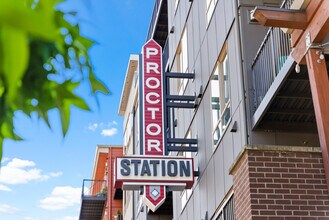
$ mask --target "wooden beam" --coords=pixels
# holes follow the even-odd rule
[[[306,56],[309,77],[312,94],[318,131],[321,148],[322,152],[324,167],[326,178],[328,190],[329,190],[329,125],[329,116],[328,112],[329,108],[329,82],[327,69],[325,60],[320,60],[317,52],[320,52],[320,50],[310,49]]]
[[[319,7],[323,0],[311,0],[309,4],[307,8],[306,7],[306,12],[307,20],[310,21],[312,20]],[[291,39],[292,47],[295,47],[298,42],[300,39],[300,38],[304,32],[304,30],[300,30],[296,29],[292,32]]]
[[[308,27],[307,28],[304,32],[297,44],[292,52],[292,56],[297,63],[302,63],[303,59],[304,59],[307,48],[306,47],[306,37],[309,32],[310,38],[310,42],[315,43],[322,43],[322,42],[328,33],[329,31],[329,1],[327,0],[326,1],[322,1],[322,2],[315,14],[313,18],[310,22]]]
[[[287,9],[268,7],[263,7],[257,6],[254,10],[252,17],[256,19],[259,23],[265,26],[278,27],[286,28],[299,29],[306,29],[308,24],[306,13],[305,11],[295,10],[291,9]]]

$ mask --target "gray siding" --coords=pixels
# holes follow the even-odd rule
[[[204,171],[200,179],[199,185],[200,187],[199,186],[201,209],[201,217],[205,216],[205,214],[208,210],[208,206],[207,191],[207,171]],[[184,211],[190,211],[185,209]]]
[[[224,151],[223,146],[221,143],[218,148],[216,150],[214,155],[215,171],[215,187],[216,185],[215,194],[215,203],[219,205],[225,195],[225,181],[224,172],[225,174],[224,167]]]
[[[195,73],[195,79],[188,82],[185,94],[190,95],[200,92],[199,91],[201,85],[204,92],[199,106],[195,111],[191,110],[181,109],[177,110],[175,117],[179,123],[175,130],[177,137],[184,137],[189,128],[191,129],[192,137],[197,136],[199,149],[195,159],[195,166],[199,168],[200,176],[196,181],[191,195],[186,206],[182,208],[180,204],[180,192],[174,192],[173,196],[174,198],[174,219],[193,219],[198,220],[204,218],[208,211],[208,218],[213,215],[225,196],[230,190],[232,186],[232,178],[229,174],[229,169],[240,150],[246,143],[246,125],[245,120],[242,81],[241,56],[239,47],[238,28],[232,28],[236,25],[235,18],[235,1],[229,0],[218,0],[213,16],[209,24],[206,23],[205,5],[205,1],[193,1],[193,3],[181,0],[175,13],[174,8],[173,1],[168,1],[169,17],[169,26],[175,26],[175,32],[169,35],[170,49],[170,58],[171,69],[174,62],[177,49],[183,29],[186,24],[188,49],[188,70]],[[211,95],[209,83],[210,78],[225,42],[227,43],[227,50],[229,62],[230,78],[231,107],[232,119],[218,147],[213,147],[212,134]],[[176,80],[171,80],[171,94],[177,94],[176,87],[177,89]],[[238,127],[237,132],[230,132],[231,127],[236,120]]]
[[[215,175],[214,160],[212,157],[207,167],[207,196],[208,212],[210,213],[214,213],[217,207],[215,200],[216,195],[215,192]]]

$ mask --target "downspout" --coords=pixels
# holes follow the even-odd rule
[[[238,42],[238,52],[240,56],[240,60],[239,65],[241,72],[242,82],[241,80],[243,91],[243,96],[242,103],[244,107],[243,116],[246,120],[245,133],[246,131],[245,139],[245,143],[248,144],[249,144],[249,128],[248,130],[249,124],[249,116],[247,113],[247,107],[246,103],[250,103],[248,102],[247,101],[247,91],[249,91],[250,90],[244,86],[248,85],[249,84],[245,82],[244,72],[245,73],[247,68],[243,67],[245,66],[242,51],[242,40],[241,36],[242,30],[241,32],[240,17],[238,1],[236,0],[235,3],[236,10],[235,11],[236,22],[237,24],[235,25],[237,34]]]

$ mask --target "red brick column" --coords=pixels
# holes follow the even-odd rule
[[[235,214],[236,220],[308,220],[329,219],[329,198],[324,171],[322,156],[320,148],[300,147],[270,146],[247,146],[232,167],[231,172],[233,179]]]

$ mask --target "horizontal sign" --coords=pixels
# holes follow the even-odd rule
[[[175,157],[163,156],[159,157],[153,156],[146,156],[142,157],[128,157],[116,158],[115,169],[115,188],[122,188],[123,183],[126,184],[143,186],[144,185],[165,185],[172,186],[176,185],[176,184],[180,186],[184,185],[184,188],[190,188],[193,186],[194,176],[194,166],[192,158]]]

